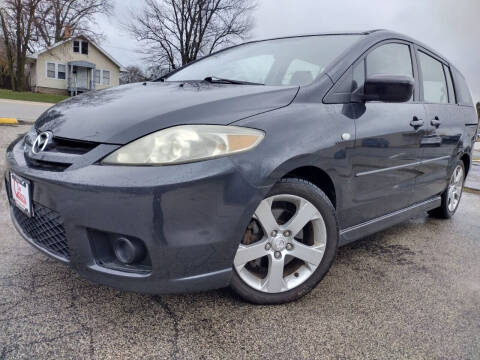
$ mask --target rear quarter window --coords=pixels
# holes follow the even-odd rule
[[[460,105],[464,105],[473,106],[473,102],[471,94],[468,86],[464,77],[458,71],[454,69],[453,71],[454,79],[454,84],[456,92],[457,100],[457,101]]]

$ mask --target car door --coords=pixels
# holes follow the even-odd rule
[[[353,106],[362,107],[361,111],[355,111],[358,115],[355,120],[356,128],[356,136],[355,147],[351,157],[352,167],[351,202],[344,212],[343,221],[347,227],[355,225],[407,207],[413,203],[412,194],[417,173],[416,166],[419,160],[420,141],[423,135],[422,122],[425,117],[424,106],[416,101],[418,89],[409,102],[401,103],[367,102],[363,104]],[[373,49],[354,66],[355,82],[360,83],[364,82],[365,77],[378,74],[393,75],[407,75],[417,80],[417,72],[414,66],[413,49],[408,42],[395,41],[382,43]]]
[[[422,154],[422,162],[418,168],[419,172],[415,186],[414,197],[416,201],[421,201],[442,193],[448,184],[449,174],[449,165],[456,154],[464,128],[464,123],[459,116],[450,68],[442,60],[426,50],[417,47],[416,52],[419,69],[421,98],[424,104],[426,113],[425,129],[426,135],[421,142]]]

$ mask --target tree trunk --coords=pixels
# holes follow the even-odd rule
[[[0,8],[0,18],[2,25],[2,31],[4,35],[4,43],[6,51],[7,57],[8,74],[10,82],[11,87],[12,91],[16,89],[15,77],[14,66],[14,58],[10,41],[9,34],[6,23],[4,13],[3,13]]]
[[[14,72],[13,63],[9,61],[8,68],[9,66],[9,76],[10,80],[11,88],[13,91],[16,91],[16,87],[15,80]]]
[[[17,21],[16,28],[16,59],[17,61],[16,66],[16,70],[15,83],[16,81],[15,90],[18,91],[22,91],[24,87],[23,85],[24,79],[24,60],[22,48],[23,38],[25,29],[22,26],[22,12],[27,10],[21,6],[21,3],[19,3],[19,7],[16,16]]]
[[[25,63],[24,58],[20,58],[17,62],[16,75],[16,86],[15,90],[18,91],[24,91],[25,89]]]

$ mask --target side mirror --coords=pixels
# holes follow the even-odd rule
[[[360,95],[362,101],[399,102],[406,102],[410,100],[413,94],[415,82],[413,78],[409,76],[385,75],[372,75],[366,79],[362,95]]]

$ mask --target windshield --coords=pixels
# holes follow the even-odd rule
[[[362,35],[321,35],[279,39],[251,43],[228,49],[203,59],[190,65],[168,77],[166,81],[196,81],[208,78],[226,79],[251,83],[256,83],[274,86],[288,86],[293,85],[298,86],[310,84],[318,77],[333,60],[349,47],[359,40]]]

